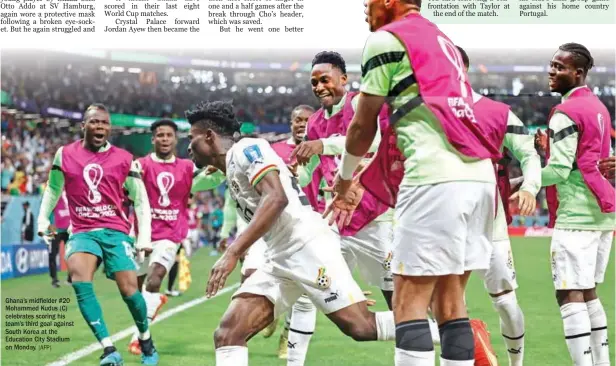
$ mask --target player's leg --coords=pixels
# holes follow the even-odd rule
[[[147,275],[151,256],[144,257],[142,262],[137,261],[138,268],[137,272],[138,290],[140,291],[144,291],[144,285]],[[128,345],[128,349],[131,354],[137,355],[141,355],[141,349],[139,343],[139,332],[137,329],[130,340]]]
[[[284,346],[288,348],[287,366],[303,366],[305,361],[310,341],[315,329],[317,310],[315,306],[312,302],[306,295],[302,295],[295,303],[292,308],[288,333],[288,345]]]
[[[584,292],[595,287],[595,271],[600,233],[596,232],[554,229],[551,243],[552,265],[552,272],[556,295],[563,322],[565,338],[572,360],[576,366],[588,366],[593,365],[592,351],[590,339],[592,328],[588,307],[585,301]]]
[[[57,275],[57,264],[56,262],[59,250],[59,247],[61,239],[60,235],[56,234],[51,243],[51,247],[49,251],[48,259],[49,267],[49,273],[52,280],[52,286],[57,288],[60,287]]]
[[[340,239],[340,246],[342,255],[345,261],[350,272],[353,273],[358,265],[357,253],[356,253],[359,249],[355,244],[356,238],[349,236],[339,236],[337,228],[333,230]],[[373,299],[368,299],[367,302],[369,306],[373,305],[377,302]],[[372,295],[372,292],[368,290],[362,292],[366,296]],[[381,283],[378,280],[377,283]],[[366,279],[364,276],[364,280]]]
[[[154,345],[149,329],[149,324],[147,316],[147,306],[142,293],[138,291],[137,270],[137,264],[134,254],[133,240],[127,235],[121,232],[113,230],[103,230],[96,233],[102,246],[104,254],[103,258],[106,276],[115,281],[121,295],[131,314],[139,332],[139,342],[142,353],[141,358],[143,364],[154,365],[158,364],[159,357]]]
[[[518,303],[515,291],[518,287],[516,279],[514,264],[509,239],[505,240],[493,241],[493,249],[490,262],[490,268],[486,271],[477,271],[478,275],[483,278],[485,287],[491,297],[494,308],[498,312],[500,320],[500,327],[501,333],[507,348],[510,366],[523,366],[525,325],[523,313]]]
[[[174,264],[178,245],[168,240],[163,240],[153,243],[153,251],[150,256],[150,264],[148,269],[148,273],[143,293],[148,309],[148,320],[153,321],[163,305],[167,302],[167,297],[160,292],[162,282],[164,278]]]
[[[597,294],[595,286],[595,288],[584,291],[584,297],[590,318],[591,326],[591,334],[590,341],[594,365],[610,365],[609,350],[607,320],[604,308]],[[609,261],[613,239],[613,231],[601,233],[597,256],[597,260],[595,274],[595,283],[599,284],[603,282],[607,266]]]
[[[122,358],[113,345],[103,317],[102,309],[95,295],[92,282],[95,271],[99,264],[103,254],[101,247],[89,233],[78,233],[73,235],[67,243],[65,255],[70,276],[72,280],[72,286],[75,292],[77,301],[81,314],[96,338],[100,343],[103,349],[103,355],[100,365],[112,365],[122,363]]]
[[[301,293],[301,289],[290,281],[278,278],[257,269],[242,285],[238,291],[233,295],[231,303],[214,334],[214,339],[216,351],[216,366],[248,366],[248,353],[247,342],[255,335],[272,322],[274,318],[288,309]]]
[[[177,248],[176,256],[174,262],[174,263],[168,271],[168,275],[167,290],[165,291],[165,295],[175,297],[181,295],[180,291],[173,290],[175,281],[177,277],[179,270],[180,256],[179,256],[181,248]]]

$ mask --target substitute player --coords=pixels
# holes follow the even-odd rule
[[[607,109],[586,84],[586,77],[593,64],[593,59],[587,48],[578,43],[568,43],[560,46],[550,62],[549,77],[549,89],[562,95],[562,102],[554,108],[549,120],[549,143],[544,147],[548,161],[542,172],[542,185],[547,187],[547,194],[550,217],[550,226],[554,227],[551,246],[553,280],[564,326],[565,339],[574,364],[578,366],[610,365],[606,314],[596,292],[596,284],[602,283],[609,260],[615,225],[614,218],[614,186],[597,170],[597,162],[610,156],[610,115]],[[545,135],[538,131],[538,137]]]
[[[498,165],[498,186],[501,200],[497,200],[498,207],[493,229],[493,248],[489,269],[477,272],[483,278],[485,287],[490,294],[493,304],[499,315],[501,332],[507,347],[510,366],[522,366],[524,351],[524,316],[518,303],[515,291],[518,287],[508,232],[511,217],[509,213],[510,189],[509,175],[507,166],[510,160],[505,154],[509,150],[520,163],[523,175],[523,184],[511,198],[518,201],[521,215],[534,215],[536,206],[536,197],[541,187],[541,162],[534,146],[534,138],[519,119],[506,104],[489,99],[473,91],[474,111],[477,118],[483,125],[491,142],[496,146],[500,146],[503,156]],[[470,62],[467,54],[461,47],[457,47],[461,54],[466,73]]]
[[[168,119],[161,119],[151,124],[152,141],[154,152],[138,160],[142,169],[141,174],[147,193],[151,210],[152,223],[151,236],[153,252],[146,258],[146,262],[141,264],[138,274],[141,283],[146,279],[143,294],[148,310],[148,319],[152,322],[161,308],[167,301],[166,296],[159,293],[162,281],[176,261],[176,254],[188,232],[188,202],[192,193],[215,188],[225,180],[224,174],[217,171],[209,175],[206,169],[195,171],[194,165],[191,160],[176,158],[175,151],[178,141],[176,123]],[[137,333],[129,344],[129,351],[137,355],[141,353]],[[137,237],[141,236],[138,231]]]
[[[111,129],[110,116],[103,104],[93,104],[85,111],[82,126],[85,138],[62,147],[56,152],[47,187],[44,193],[38,220],[39,235],[49,241],[54,235],[49,229],[49,217],[65,188],[69,208],[72,233],[66,246],[66,259],[80,311],[91,330],[104,349],[99,365],[117,365],[123,363],[122,357],[113,345],[105,323],[100,305],[93,290],[92,281],[97,268],[103,261],[106,276],[115,281],[121,294],[131,313],[139,332],[139,342],[143,352],[141,358],[142,364],[157,365],[159,357],[150,335],[146,304],[142,295],[138,290],[134,250],[149,250],[151,246],[150,237],[151,225],[150,208],[146,190],[141,179],[141,168],[139,162],[132,160],[131,153],[111,145],[108,140]],[[129,236],[130,224],[127,216],[123,211],[124,189],[134,204],[141,234],[135,246]]]
[[[187,112],[187,118],[191,126],[190,153],[198,166],[210,164],[225,172],[238,211],[249,223],[246,229],[225,252],[213,267],[207,287],[207,296],[212,296],[223,287],[227,278],[236,266],[240,256],[257,240],[262,236],[267,244],[265,264],[246,280],[235,294],[214,336],[216,351],[216,365],[248,366],[248,350],[245,343],[279,315],[288,309],[304,293],[346,334],[358,341],[379,340],[394,340],[393,314],[389,312],[372,313],[368,309],[363,294],[353,279],[337,247],[338,240],[327,224],[310,206],[308,201],[293,179],[282,159],[278,157],[265,140],[249,138],[239,139],[239,126],[231,104],[217,101],[201,104],[196,110]]]
[[[362,84],[357,111],[347,133],[346,147],[335,186],[338,195],[332,204],[344,208],[354,172],[373,140],[377,130],[377,116],[386,100],[393,109],[389,128],[383,135],[377,156],[361,175],[361,182],[367,189],[395,208],[394,245],[392,267],[394,274],[394,309],[397,327],[395,365],[434,365],[435,357],[427,317],[427,309],[433,297],[433,311],[439,324],[441,344],[441,365],[473,365],[475,353],[473,335],[463,297],[470,271],[489,269],[495,196],[495,176],[491,160],[499,157],[498,148],[489,143],[474,115],[471,90],[459,52],[446,35],[419,13],[421,4],[419,0],[397,1],[367,0],[365,4],[368,23],[372,32],[365,45],[362,62]]]

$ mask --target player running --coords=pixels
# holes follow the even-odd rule
[[[495,176],[491,159],[497,159],[500,151],[486,139],[474,116],[471,90],[459,52],[450,40],[432,23],[420,15],[420,0],[386,2],[369,0],[365,3],[368,22],[373,33],[365,44],[362,62],[362,86],[357,111],[347,132],[346,147],[335,186],[338,195],[332,204],[339,209],[348,209],[347,201],[358,192],[351,184],[356,167],[368,150],[377,131],[377,117],[384,103],[388,100],[393,112],[390,117],[390,128],[383,134],[377,156],[361,175],[361,182],[370,192],[395,208],[394,245],[392,264],[395,291],[394,304],[396,327],[395,365],[435,365],[435,354],[430,335],[427,311],[432,299],[433,311],[439,324],[441,344],[440,365],[473,365],[475,353],[473,334],[463,298],[470,271],[489,269],[495,196]]]
[[[151,238],[153,251],[140,266],[138,273],[140,286],[145,280],[145,287],[142,291],[147,307],[148,318],[151,323],[167,300],[166,296],[160,293],[160,289],[162,281],[176,261],[176,254],[188,232],[188,204],[191,194],[200,191],[212,189],[221,184],[225,179],[224,175],[217,171],[210,175],[205,169],[196,171],[193,162],[188,159],[180,159],[175,156],[175,151],[178,141],[176,123],[168,119],[161,119],[151,124],[152,140],[154,152],[138,160],[142,169],[141,174],[147,193],[151,210]],[[129,343],[129,351],[134,354],[141,354],[140,346],[137,333]],[[138,238],[141,232],[137,232]]]
[[[524,316],[518,303],[515,291],[518,287],[507,227],[511,222],[509,211],[509,200],[518,200],[521,215],[533,215],[536,207],[536,197],[541,187],[541,162],[534,146],[534,140],[524,125],[506,104],[489,99],[473,91],[474,112],[476,117],[483,125],[491,142],[496,146],[500,146],[504,156],[499,160],[497,181],[501,200],[497,200],[497,214],[494,221],[492,242],[493,246],[489,269],[477,271],[491,297],[493,304],[499,315],[501,332],[507,347],[510,366],[522,366],[524,353]],[[523,175],[523,184],[510,199],[510,185],[508,167],[510,159],[506,154],[509,150],[520,163]],[[467,54],[461,47],[457,47],[461,54],[466,73],[470,62]]]
[[[602,283],[609,260],[615,226],[614,217],[614,186],[597,170],[597,162],[610,156],[610,115],[607,109],[586,84],[587,73],[593,66],[593,59],[587,48],[578,43],[568,43],[560,46],[550,62],[549,77],[549,89],[562,95],[562,102],[553,109],[549,119],[549,143],[542,145],[548,159],[547,166],[542,169],[542,185],[547,187],[547,194],[550,217],[550,227],[554,227],[551,245],[552,269],[553,280],[564,326],[565,339],[574,364],[578,366],[610,365],[606,314],[596,291],[596,284]],[[538,139],[546,135],[538,132]]]
[[[207,287],[207,296],[212,296],[223,287],[227,278],[235,267],[240,256],[261,236],[267,244],[266,263],[244,282],[233,298],[214,335],[216,351],[216,365],[248,366],[248,350],[245,343],[279,315],[288,309],[304,293],[346,334],[358,341],[379,340],[394,340],[393,314],[389,312],[372,313],[368,309],[363,294],[353,279],[337,247],[337,239],[328,226],[310,206],[308,201],[297,185],[295,178],[265,140],[245,138],[235,142],[239,135],[239,127],[231,104],[217,101],[203,103],[196,110],[187,112],[187,118],[191,126],[190,153],[198,166],[210,164],[225,172],[238,211],[249,223],[246,229],[226,251],[213,267]]]
[[[121,365],[123,361],[120,354],[113,345],[103,317],[102,310],[94,292],[92,284],[94,273],[102,261],[106,276],[115,281],[124,301],[129,309],[139,332],[139,341],[142,351],[141,364],[158,365],[159,356],[154,346],[149,329],[146,304],[142,295],[138,290],[134,250],[149,250],[151,246],[150,237],[151,225],[150,208],[146,190],[141,179],[139,162],[133,161],[131,153],[109,144],[108,139],[111,129],[110,116],[103,104],[93,104],[85,111],[82,126],[85,138],[62,147],[56,152],[47,187],[44,193],[38,220],[39,235],[49,242],[55,234],[49,230],[49,217],[65,188],[69,207],[72,233],[66,246],[66,259],[81,314],[103,348],[100,365]],[[136,214],[139,220],[139,230],[141,234],[135,245],[129,236],[130,226],[128,218],[123,211],[124,190],[128,191],[128,196],[134,203]]]

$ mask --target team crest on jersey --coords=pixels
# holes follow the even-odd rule
[[[393,258],[393,253],[390,251],[385,259],[383,263],[383,266],[385,270],[390,271],[391,269],[391,262]]]
[[[318,276],[316,282],[317,286],[321,289],[325,289],[329,288],[331,284],[331,280],[329,276],[326,274],[326,270],[325,267],[321,267],[318,271]]]

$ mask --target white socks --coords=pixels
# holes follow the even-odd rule
[[[152,319],[161,303],[161,297],[160,293],[152,293],[145,290],[142,291],[142,292],[147,308],[147,314],[148,320],[152,321]]]
[[[443,359],[441,356],[440,361],[440,365],[443,366],[473,366],[474,364],[474,360],[470,360],[458,361]]]
[[[608,341],[607,320],[604,309],[599,299],[596,299],[585,303],[589,314],[591,329],[590,343],[591,347],[594,366],[599,366],[610,365],[610,361]]]
[[[392,311],[388,311],[386,312],[376,312],[375,315],[377,334],[377,341],[396,341],[396,328],[394,320],[394,316]]]
[[[575,366],[593,366],[593,363],[590,344],[591,325],[586,304],[587,303],[570,303],[563,305],[560,309],[564,327],[564,333],[569,351]]]
[[[216,366],[248,366],[248,348],[240,346],[224,346],[216,349]]]
[[[500,326],[501,332],[507,347],[510,366],[522,366],[524,353],[524,337],[525,329],[524,316],[521,309],[518,304],[515,292],[508,293],[497,297],[492,297],[493,304],[500,317]]]
[[[110,338],[111,337],[105,337],[107,338],[103,338],[100,342],[103,348],[104,350],[104,348],[113,346],[113,344]]]
[[[288,351],[287,366],[303,366],[305,361],[306,356],[310,340],[315,330],[317,310],[311,301],[305,296],[301,296],[292,307],[292,314],[290,323],[290,327],[288,335]]]
[[[435,366],[435,351],[423,352],[410,351],[397,348],[395,350],[395,366]],[[440,364],[443,365],[443,363]]]

